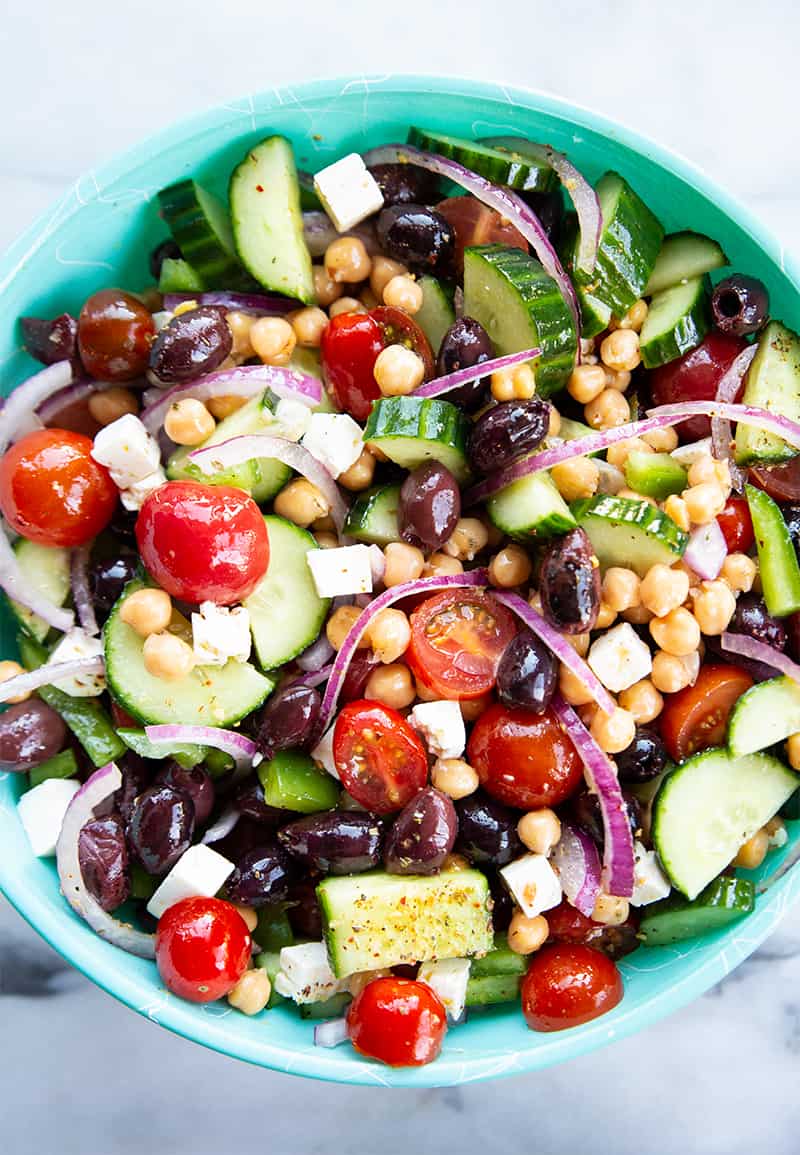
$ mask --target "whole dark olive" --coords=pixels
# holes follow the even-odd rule
[[[180,247],[172,238],[168,238],[162,241],[151,250],[148,261],[151,274],[154,280],[158,281],[161,275],[162,265],[166,259],[182,259],[182,253]]]
[[[588,632],[594,628],[599,611],[601,587],[600,570],[590,542],[584,530],[576,528],[549,546],[544,553],[541,565],[539,582],[543,614],[551,624],[564,633],[573,634]]]
[[[236,863],[249,851],[263,844],[265,837],[265,825],[243,815],[228,834],[210,844],[212,848],[230,861]],[[285,822],[285,811],[282,818]]]
[[[135,800],[152,782],[154,763],[148,762],[130,750],[117,761],[122,777],[122,784],[114,794],[114,807],[120,814],[126,826],[130,821],[133,811]]]
[[[65,313],[51,320],[32,317],[22,317],[20,321],[25,347],[29,355],[47,366],[63,360],[77,361],[77,345],[78,321],[72,316]]]
[[[402,163],[388,163],[368,167],[383,195],[385,207],[400,204],[422,204],[435,203],[439,198],[439,182],[436,175],[418,167]]]
[[[550,407],[548,403],[537,398],[532,400],[503,402],[493,406],[484,412],[472,428],[468,447],[469,457],[475,469],[482,473],[491,473],[510,462],[535,450],[545,438],[549,427]]]
[[[438,462],[431,461],[414,469],[405,479],[400,490],[398,512],[398,522],[402,539],[412,545],[436,550],[450,539],[455,529],[461,512],[461,499],[459,485],[449,470]]]
[[[370,814],[356,811],[332,810],[301,818],[283,827],[278,834],[279,841],[293,857],[322,872],[336,875],[358,873],[378,865],[380,861],[382,838],[382,827],[380,821]]]
[[[639,783],[646,782],[658,776],[663,770],[667,761],[666,750],[659,736],[653,731],[643,727],[637,727],[633,741],[626,749],[615,755],[619,780],[626,783]]]
[[[59,753],[63,747],[66,739],[66,727],[61,717],[49,706],[38,698],[11,705],[0,717],[0,771],[23,772]]]
[[[800,659],[800,612],[788,616],[785,620],[785,626],[787,634],[787,651],[796,661]]]
[[[155,781],[183,791],[191,798],[194,805],[196,824],[201,825],[206,822],[214,806],[215,792],[213,781],[207,771],[200,766],[189,769],[182,767],[176,762],[171,762],[159,772]]]
[[[321,699],[317,690],[302,683],[296,683],[274,694],[261,712],[255,736],[256,744],[265,758],[271,759],[277,751],[292,748],[301,748],[307,744],[312,734],[321,705]]]
[[[769,614],[765,602],[757,593],[743,593],[739,597],[730,627],[730,631],[744,634],[771,647],[782,651],[786,646],[787,638],[786,629],[783,621]]]
[[[182,790],[177,790],[167,785],[155,785],[140,793],[134,802],[127,830],[129,844],[138,861],[149,874],[158,875],[165,874],[191,845],[195,825],[194,806],[190,797]]]
[[[484,868],[488,880],[492,903],[492,923],[495,932],[502,932],[508,929],[515,910],[515,903],[508,889],[498,872],[490,868]]]
[[[491,359],[494,355],[492,342],[483,326],[473,318],[465,316],[456,320],[449,328],[442,339],[438,352],[436,370],[437,376],[444,376],[465,368],[470,368]],[[448,392],[446,399],[468,410],[478,406],[484,398],[487,382],[485,377]]]
[[[131,553],[100,559],[92,564],[89,572],[90,588],[94,605],[101,617],[106,616],[120,596],[125,586],[135,575],[139,564],[137,556]]]
[[[311,879],[304,879],[292,884],[289,892],[287,913],[292,930],[296,936],[317,941],[321,940],[323,927],[321,910],[316,892],[316,882]]]
[[[233,804],[242,815],[270,828],[276,828],[286,821],[287,811],[270,806],[265,802],[263,785],[255,778],[252,782],[245,782],[238,789],[235,795]]]
[[[540,222],[551,243],[556,244],[560,237],[565,217],[564,202],[561,192],[557,189],[549,192],[523,191],[518,193],[533,210]]]
[[[121,542],[136,546],[135,529],[136,522],[138,515],[138,511],[127,511],[120,502],[116,507],[107,528],[110,533]]]
[[[720,331],[736,336],[744,336],[758,332],[767,321],[769,314],[769,295],[765,285],[758,278],[740,274],[734,274],[719,282],[712,291],[711,300],[711,307],[714,324]]]
[[[587,832],[599,847],[603,847],[605,839],[604,827],[599,800],[596,794],[585,790],[570,799],[570,806],[575,823]],[[642,814],[640,801],[627,790],[623,790],[622,795],[631,832],[634,838],[642,826]]]
[[[598,924],[587,932],[583,940],[586,945],[599,951],[612,960],[618,960],[633,952],[643,944],[638,936],[639,928],[639,917],[633,910],[624,923],[614,926],[609,926]]]
[[[239,860],[226,885],[229,900],[256,908],[288,898],[293,869],[291,861],[283,848],[275,841],[264,843],[246,852]]]
[[[82,827],[78,839],[78,860],[84,884],[105,912],[113,911],[128,898],[130,889],[128,852],[123,821],[118,814],[111,814],[105,817],[91,820]]]
[[[232,348],[232,334],[227,322],[225,309],[217,306],[202,306],[176,316],[158,333],[150,351],[150,368],[159,380],[171,384],[191,381],[202,375],[214,371],[229,355]]]
[[[455,250],[455,233],[451,225],[441,214],[422,204],[399,204],[382,209],[377,222],[377,235],[380,246],[387,255],[405,264],[414,271],[446,275],[450,270]]]
[[[526,708],[541,714],[549,704],[556,689],[558,677],[558,665],[549,648],[529,629],[522,629],[512,640],[506,648],[499,664],[496,677],[496,686],[499,699],[509,706]]]
[[[475,864],[491,863],[496,866],[504,866],[524,851],[517,833],[518,816],[509,808],[481,793],[476,793],[458,801],[455,808],[458,820],[458,835],[456,849]]]
[[[403,808],[395,820],[388,835],[384,855],[384,864],[388,873],[406,875],[421,874],[426,875],[438,873],[454,845],[458,830],[458,820],[452,800],[446,795],[432,787],[426,787]]]

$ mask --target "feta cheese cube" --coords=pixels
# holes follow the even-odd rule
[[[339,780],[339,775],[335,763],[333,755],[333,746],[334,726],[331,726],[323,735],[317,744],[311,751],[311,757],[317,764],[335,779]]]
[[[336,414],[314,413],[310,418],[308,428],[303,438],[303,446],[317,458],[334,477],[338,477],[352,466],[359,457],[363,449],[363,430],[348,414]]]
[[[338,980],[331,970],[324,942],[312,942],[282,948],[280,952],[280,970],[276,977],[275,988],[278,993],[298,1003],[311,1003],[323,1001],[335,994],[347,989],[347,980]]]
[[[634,871],[634,891],[629,901],[631,905],[638,907],[648,905],[667,897],[671,891],[671,885],[659,865],[655,851],[646,849],[639,840],[635,840],[634,845],[635,866]]]
[[[314,177],[314,188],[325,209],[339,232],[345,232],[382,208],[384,201],[380,188],[359,154],[354,152],[321,170]]]
[[[587,657],[588,664],[606,688],[615,693],[625,690],[650,674],[652,667],[652,656],[649,648],[629,623],[625,622],[609,630],[592,644]]]
[[[139,511],[147,497],[155,490],[166,483],[167,479],[163,468],[159,468],[140,481],[132,484],[129,488],[121,490],[120,498],[124,508],[130,511]]]
[[[424,962],[420,965],[417,976],[418,981],[425,983],[435,992],[446,1009],[448,1017],[452,1020],[460,1019],[464,1011],[471,961],[465,958],[455,958],[429,962]]]
[[[698,460],[703,457],[713,455],[712,440],[708,437],[690,444],[678,446],[671,454],[674,460],[688,469]]]
[[[562,896],[562,890],[559,878],[545,855],[533,853],[527,853],[501,869],[500,873],[510,892],[525,915],[532,918],[558,905]]]
[[[450,699],[430,702],[421,702],[414,706],[408,719],[410,723],[423,737],[432,756],[444,758],[457,758],[463,754],[466,743],[466,735],[464,722],[459,703]]]
[[[319,597],[345,596],[371,592],[373,585],[370,548],[366,545],[361,544],[336,548],[308,550],[306,557]]]
[[[152,438],[139,418],[132,414],[126,414],[97,432],[91,454],[95,460],[109,469],[112,478],[119,489],[128,489],[157,471],[160,466],[160,451],[157,442]]]
[[[48,664],[102,656],[104,652],[102,640],[91,636],[79,627],[75,627],[65,634],[51,653]],[[94,697],[100,695],[106,689],[106,681],[104,673],[100,673],[74,675],[52,683],[56,688],[74,697]]]
[[[235,868],[234,864],[207,845],[197,844],[188,848],[163,879],[147,903],[147,911],[156,918],[160,918],[168,908],[187,898],[199,896],[212,897],[219,891]]]
[[[275,408],[274,417],[280,428],[280,435],[295,442],[300,440],[306,432],[312,417],[312,413],[309,406],[299,401],[283,397]]]
[[[17,806],[18,814],[34,854],[38,857],[53,856],[66,812],[73,798],[80,788],[80,783],[72,779],[61,779],[51,778],[44,781],[21,796]]]
[[[199,666],[224,666],[229,659],[245,662],[249,657],[251,646],[249,610],[242,606],[232,608],[219,606],[212,602],[202,602],[200,606],[200,613],[191,614],[194,656]]]

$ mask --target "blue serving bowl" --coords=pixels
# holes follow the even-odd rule
[[[334,78],[243,97],[157,134],[100,169],[83,176],[7,253],[0,264],[0,359],[3,394],[37,369],[21,348],[17,316],[76,312],[89,292],[112,285],[136,289],[148,283],[147,253],[165,233],[154,196],[162,186],[191,174],[224,192],[229,174],[247,147],[274,131],[292,138],[300,166],[314,171],[346,152],[404,139],[410,123],[471,137],[517,133],[565,150],[591,180],[610,167],[625,175],[670,231],[689,228],[710,234],[724,246],[734,268],[761,277],[770,290],[773,313],[794,328],[800,327],[800,270],[774,238],[725,192],[679,157],[597,114],[542,94],[469,81],[410,76]],[[289,1009],[277,1008],[252,1019],[231,1010],[225,1002],[197,1007],[166,992],[153,965],[124,953],[97,938],[61,898],[53,861],[34,859],[14,809],[24,784],[22,776],[0,773],[0,887],[17,909],[51,945],[101,987],[152,1021],[220,1052],[280,1071],[346,1083],[417,1087],[459,1084],[547,1067],[639,1030],[692,1000],[726,975],[769,935],[787,907],[800,896],[800,873],[790,872],[759,898],[754,914],[730,928],[678,946],[639,950],[622,963],[626,997],[614,1011],[582,1027],[553,1035],[529,1032],[517,1005],[479,1012],[448,1035],[440,1059],[425,1068],[394,1070],[360,1058],[348,1045],[329,1051],[313,1046],[313,1026]],[[800,835],[798,824],[790,823],[790,847],[771,855],[760,876],[774,869]],[[4,655],[14,654],[14,627],[4,611],[1,624]]]

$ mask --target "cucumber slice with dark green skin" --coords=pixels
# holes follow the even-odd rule
[[[159,291],[163,294],[169,293],[202,292],[206,286],[201,276],[186,260],[178,258],[166,258],[162,264],[158,284]]]
[[[724,749],[710,749],[694,756],[675,769],[664,781],[653,806],[652,835],[653,843],[663,867],[675,887],[690,899],[695,899],[705,887],[729,865],[743,843],[772,818],[797,787],[798,777],[776,758],[760,752],[735,759]]]
[[[640,333],[640,350],[642,361],[646,368],[653,368],[676,359],[701,343],[710,328],[711,321],[707,278],[697,277],[663,290],[653,295],[648,312]]]
[[[321,1002],[299,1004],[298,1008],[301,1018],[309,1020],[322,1020],[341,1017],[346,1011],[353,998],[348,992],[340,992]]]
[[[222,667],[197,667],[179,682],[167,682],[149,673],[145,666],[142,653],[143,639],[119,617],[123,603],[133,593],[144,586],[144,582],[134,581],[129,583],[113,608],[103,630],[107,682],[113,698],[133,717],[146,723],[173,723],[192,725],[230,726],[256,709],[274,688],[274,682],[260,673],[249,663],[230,660]]]
[[[273,807],[301,813],[313,813],[334,808],[339,800],[340,790],[337,781],[324,771],[320,770],[307,754],[296,750],[284,750],[275,755],[274,759],[258,764],[257,773],[262,785],[266,804]]]
[[[59,608],[64,605],[70,593],[70,552],[66,548],[45,546],[21,537],[13,546],[16,559],[27,588],[45,597]],[[10,599],[9,604],[13,614],[26,633],[39,642],[43,642],[50,632],[50,626],[26,607]]]
[[[574,365],[577,347],[577,336],[572,315],[558,286],[537,260],[520,250],[497,245],[467,247],[464,256],[464,313],[481,323],[491,338],[498,356],[536,347],[542,350],[540,357],[531,363],[535,375],[537,394],[545,399],[565,385]]]
[[[729,751],[734,758],[767,749],[785,740],[792,734],[800,731],[800,686],[793,680],[783,675],[756,684],[744,693],[735,704],[729,718],[727,741]]]
[[[270,546],[270,563],[266,574],[254,591],[242,602],[250,615],[250,625],[258,661],[264,670],[273,670],[297,656],[318,637],[330,607],[330,599],[318,596],[307,562],[307,553],[318,548],[315,539],[308,531],[280,517],[272,515],[264,518]]]
[[[440,347],[443,337],[456,318],[453,302],[453,287],[429,275],[422,275],[418,282],[423,294],[422,304],[414,318],[425,334],[435,355]]]
[[[516,1001],[520,995],[521,976],[512,974],[476,975],[471,974],[468,980],[466,992],[465,1006],[474,1007],[494,1005]]]
[[[266,1009],[291,1001],[277,992],[275,988],[275,980],[280,970],[280,951],[262,951],[255,958],[255,967],[266,970],[271,986],[271,993]]]
[[[264,951],[278,952],[285,946],[294,945],[295,939],[286,910],[283,906],[268,906],[258,909],[258,923],[252,934],[253,941]]]
[[[626,483],[629,488],[640,494],[662,501],[672,494],[681,493],[687,486],[688,471],[668,453],[649,453],[635,450],[628,455],[624,467]]]
[[[665,513],[646,502],[618,496],[600,495],[573,503],[571,510],[577,522],[586,532],[602,567],[617,566],[632,568],[642,577],[657,562],[671,566],[682,556],[688,543],[688,536]]]
[[[647,946],[667,945],[722,929],[755,910],[755,886],[750,880],[728,876],[723,876],[714,880],[692,901],[676,894],[647,907],[639,929],[639,936]]]
[[[470,978],[477,978],[493,976],[515,976],[520,977],[526,973],[529,961],[527,957],[514,952],[509,948],[507,936],[503,934],[496,934],[493,948],[485,955],[472,961],[470,969]]]
[[[68,749],[55,755],[31,769],[29,773],[29,781],[32,788],[51,778],[66,779],[74,777],[78,772],[78,763],[73,749]]]
[[[143,730],[129,727],[120,727],[117,732],[119,736],[127,746],[141,757],[152,760],[160,760],[168,757],[172,758],[185,768],[190,769],[203,762],[209,752],[207,747],[191,743],[157,744],[150,742]]]
[[[410,471],[432,459],[447,467],[461,486],[467,482],[471,473],[467,452],[467,440],[471,424],[468,418],[457,406],[445,400],[419,398],[412,396],[380,398],[373,405],[364,433],[365,442],[375,445],[392,461]]]
[[[616,172],[607,172],[596,185],[603,221],[596,264],[592,273],[587,273],[573,266],[573,276],[576,282],[620,317],[641,297],[653,271],[665,232],[659,221],[626,181]]]
[[[252,148],[232,174],[229,193],[233,231],[238,256],[247,270],[264,288],[309,303],[315,300],[311,260],[304,237],[297,173],[291,143],[283,136],[272,136]]]
[[[344,525],[344,533],[360,542],[384,546],[400,540],[398,516],[400,485],[393,484],[373,488],[358,496],[351,507]]]
[[[665,237],[643,295],[649,296],[708,273],[729,263],[728,258],[719,244],[705,235],[683,230]]]
[[[160,191],[158,197],[163,217],[168,225],[186,263],[201,279],[209,288],[235,288],[250,282],[236,256],[230,220],[226,206],[216,197],[189,178],[176,183]]]
[[[493,524],[508,535],[520,540],[533,536],[548,538],[565,534],[575,526],[575,519],[548,472],[537,472],[524,477],[506,487],[490,498],[487,503],[487,512]]]
[[[521,150],[493,147],[489,144],[469,140],[411,126],[408,135],[408,143],[418,148],[455,161],[494,183],[525,191],[548,191],[558,186],[558,180],[551,167],[540,159],[525,155]]]
[[[746,377],[746,387],[741,401],[745,404],[761,407],[800,422],[800,336],[778,321],[771,321],[758,337],[758,349]],[[787,445],[780,437],[739,423],[736,430],[735,449],[737,463],[744,465],[780,462],[796,455],[797,450]]]
[[[780,617],[789,615],[800,610],[800,567],[790,535],[779,506],[765,492],[747,484],[745,490],[755,535],[763,596],[770,614]]]

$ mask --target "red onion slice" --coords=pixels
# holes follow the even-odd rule
[[[90,589],[88,570],[90,546],[83,546],[73,550],[71,557],[71,586],[75,605],[80,623],[85,632],[93,636],[98,634],[99,630]]]
[[[335,650],[328,640],[324,631],[312,644],[297,657],[296,662],[300,669],[307,673],[316,673],[333,658]]]
[[[753,344],[741,351],[734,360],[719,382],[715,398],[718,402],[733,402],[741,389],[743,380],[756,354],[758,346]],[[720,417],[711,417],[711,432],[714,456],[720,460],[728,460],[730,464],[731,477],[735,490],[742,491],[746,474],[734,463],[731,451],[732,433],[730,421]]]
[[[320,1047],[333,1048],[347,1041],[349,1037],[346,1017],[336,1019],[328,1020],[317,1024],[314,1029],[314,1044]]]
[[[0,527],[0,586],[8,597],[26,607],[54,628],[66,633],[73,625],[75,620],[72,611],[55,606],[50,600],[32,589],[29,582],[21,572],[14,552],[4,530]]]
[[[414,391],[414,396],[431,398],[440,396],[463,385],[477,380],[496,371],[532,360],[541,355],[541,348],[531,348],[517,353],[509,354],[458,370],[422,385]]]
[[[187,743],[207,746],[221,751],[232,757],[238,770],[251,768],[253,756],[259,751],[256,744],[244,734],[218,727],[198,725],[167,724],[145,726],[146,738],[155,745],[162,744]]]
[[[727,543],[717,520],[715,519],[706,525],[698,526],[692,531],[682,560],[703,580],[713,580],[718,577],[728,553]]]
[[[32,692],[43,686],[52,685],[66,678],[99,674],[105,670],[104,656],[97,656],[53,663],[46,663],[34,670],[0,682],[0,703],[7,702],[18,695]]]
[[[207,845],[221,840],[231,833],[242,816],[240,811],[234,805],[230,804],[223,809],[217,819],[205,832],[201,840],[202,844]]]
[[[164,309],[171,312],[187,301],[195,301],[199,305],[219,306],[229,311],[236,311],[261,316],[279,316],[302,307],[300,301],[274,294],[242,293],[224,290],[222,291],[205,291],[197,293],[169,293],[164,295]]]
[[[726,631],[721,638],[721,645],[724,650],[766,665],[800,684],[800,666],[784,653],[766,644],[748,636]]]
[[[552,860],[567,899],[581,914],[591,918],[600,889],[601,865],[596,845],[585,831],[575,826],[563,825],[560,840],[553,851]]]
[[[325,665],[317,670],[307,672],[297,677],[292,679],[290,684],[303,684],[310,687],[316,687],[328,680],[333,670],[333,663]]]
[[[74,371],[70,361],[65,360],[46,367],[16,387],[5,400],[0,416],[0,455],[3,454],[14,437],[20,422],[27,419],[47,398],[68,386],[73,379]]]
[[[105,912],[86,888],[79,863],[78,844],[80,832],[84,825],[94,817],[94,812],[122,785],[122,776],[117,766],[112,762],[94,772],[73,798],[67,810],[58,840],[56,851],[57,869],[62,892],[72,908],[104,940],[132,954],[148,959],[155,959],[155,936],[140,931]]]

